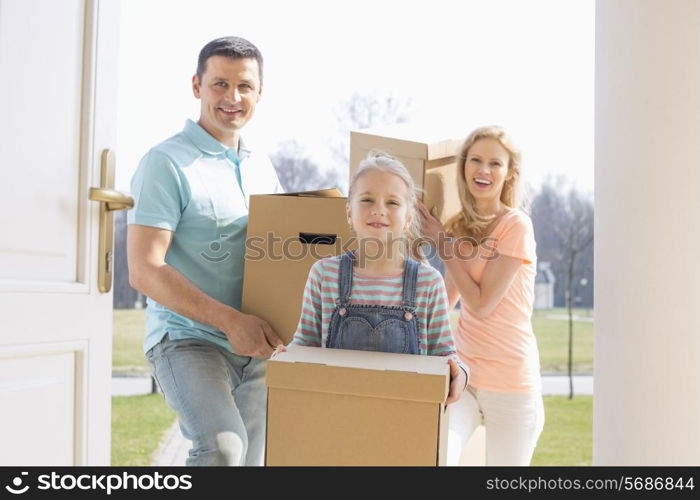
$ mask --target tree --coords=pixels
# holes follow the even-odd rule
[[[590,249],[594,234],[594,209],[591,197],[572,186],[566,186],[564,179],[558,179],[554,184],[550,181],[544,184],[532,204],[533,219],[538,220],[536,234],[538,249],[541,245],[545,247],[551,260],[555,262],[560,270],[565,270],[565,281],[566,286],[565,301],[568,317],[568,354],[569,398],[573,399],[573,313],[574,287],[577,282],[578,265],[584,252]],[[537,250],[540,255],[545,252]]]
[[[537,253],[539,261],[551,263],[551,268],[555,275],[556,281],[554,292],[555,307],[566,307],[568,288],[567,276],[568,270],[568,263],[561,257],[564,253],[559,236],[551,228],[566,226],[566,221],[562,219],[565,209],[565,195],[571,188],[571,182],[564,177],[554,178],[550,177],[536,190],[529,195],[531,212],[537,244]],[[577,257],[577,265],[573,285],[573,292],[574,305],[578,304],[583,307],[593,308],[593,248],[590,244]],[[582,280],[586,285],[582,286]]]
[[[405,98],[368,91],[359,91],[354,93],[348,98],[340,102],[336,110],[337,136],[331,143],[332,154],[336,161],[342,177],[347,179],[349,174],[350,142],[350,131],[385,125],[390,125],[407,122],[411,116],[412,106],[410,98]]]
[[[309,156],[301,144],[294,140],[288,140],[279,144],[275,152],[269,156],[276,170],[282,186],[286,192],[294,192],[314,190],[336,187],[342,188],[342,183],[336,171],[329,170],[322,172],[318,166]]]

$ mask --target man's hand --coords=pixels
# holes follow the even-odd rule
[[[274,350],[284,344],[266,321],[256,316],[250,315],[231,309],[229,313],[226,317],[224,321],[219,327],[226,335],[235,353],[241,355],[262,358],[266,358],[270,356]]]
[[[446,401],[446,406],[459,400],[466,384],[466,375],[464,371],[453,358],[448,358],[448,363],[450,367],[450,387],[448,397]]]
[[[219,329],[225,333],[236,354],[258,357],[269,357],[275,347],[283,343],[268,324],[260,318],[242,313],[227,305],[220,302],[205,294],[183,275],[165,262],[165,256],[172,240],[172,232],[157,228],[135,225],[128,225],[128,251],[130,282],[132,286],[162,305],[184,316]]]

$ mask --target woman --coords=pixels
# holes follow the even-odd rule
[[[470,368],[469,386],[459,401],[453,405],[450,421],[450,445],[448,449],[448,464],[457,465],[462,448],[483,418],[486,429],[486,465],[528,465],[544,423],[538,351],[531,324],[536,268],[535,243],[531,220],[519,207],[520,154],[500,127],[484,127],[471,132],[458,152],[458,181],[462,211],[448,222],[446,233],[454,239],[442,246],[441,254],[446,270],[446,285],[451,311],[459,299],[461,306],[455,337],[458,355]],[[445,229],[421,204],[420,209],[424,236],[438,242]]]

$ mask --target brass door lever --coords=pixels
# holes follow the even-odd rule
[[[111,289],[112,283],[113,261],[114,227],[114,211],[121,210],[127,210],[134,207],[134,199],[130,196],[114,190],[115,164],[115,156],[112,150],[107,149],[102,152],[101,159],[101,188],[90,187],[89,200],[100,202],[99,247],[98,282],[98,288],[101,293],[108,293]]]

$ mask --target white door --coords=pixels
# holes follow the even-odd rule
[[[114,149],[116,137],[116,80],[118,3],[112,0],[0,0],[0,465],[110,465],[110,405],[112,293],[101,293],[98,287],[98,247],[100,204],[87,198],[91,187],[100,185],[100,166],[103,149]]]

